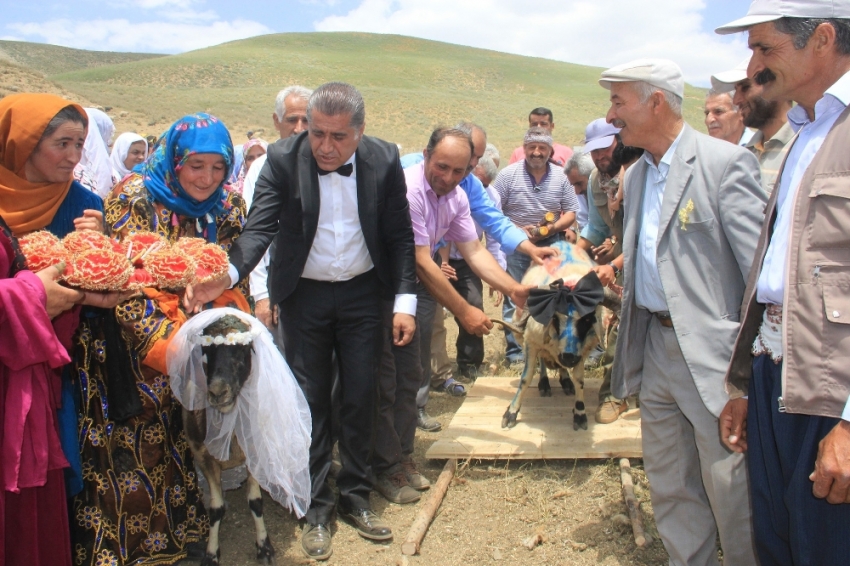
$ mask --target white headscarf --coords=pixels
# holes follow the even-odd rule
[[[89,126],[80,163],[89,173],[94,178],[99,196],[106,198],[111,191],[113,185],[112,180],[112,167],[109,159],[108,142],[114,131],[114,126],[111,119],[102,111],[92,108],[84,108],[89,119]]]
[[[145,144],[145,155],[147,155],[147,141],[144,137],[132,132],[125,132],[118,136],[114,142],[110,158],[113,174],[113,180],[116,184],[125,177],[130,174],[131,170],[126,167],[124,162],[127,158],[131,144],[141,141]]]

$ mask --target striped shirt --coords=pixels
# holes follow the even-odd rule
[[[523,160],[508,166],[499,173],[493,184],[496,192],[500,195],[503,213],[513,222],[519,226],[539,225],[547,212],[554,212],[557,216],[562,212],[578,212],[579,206],[575,191],[560,166],[549,163],[547,172],[538,185],[526,169],[526,162]]]
[[[759,130],[745,146],[758,158],[761,171],[761,184],[769,196],[776,182],[779,171],[788,149],[790,140],[795,136],[794,132],[790,125],[786,122],[772,138],[763,143],[763,134]]]

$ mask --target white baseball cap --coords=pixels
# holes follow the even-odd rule
[[[850,3],[845,0],[753,0],[747,13],[744,17],[731,22],[717,28],[715,32],[722,35],[736,33],[744,31],[755,25],[777,20],[784,17],[836,19],[850,19]]]
[[[749,59],[746,59],[730,70],[718,73],[711,76],[712,89],[719,93],[735,91],[735,85],[739,82],[748,78],[747,71]]]
[[[681,70],[677,64],[667,59],[639,59],[634,61],[613,67],[603,72],[598,83],[605,89],[611,90],[611,83],[618,82],[631,82],[642,81],[658,88],[672,92],[684,99],[684,81]]]
[[[600,118],[591,122],[586,129],[586,137],[583,143],[585,144],[584,153],[589,153],[595,150],[610,148],[615,139],[615,135],[619,133],[620,129],[608,123],[605,118]]]

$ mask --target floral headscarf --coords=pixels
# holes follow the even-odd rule
[[[242,146],[242,158],[240,170],[237,178],[230,187],[230,190],[239,194],[242,194],[243,190],[244,180],[250,167],[247,163],[247,156],[252,148],[259,146],[266,152],[268,147],[268,143],[260,138],[252,138]]]
[[[214,216],[224,211],[224,181],[230,176],[233,166],[234,151],[229,131],[219,119],[207,113],[198,113],[183,117],[173,124],[160,141],[153,154],[143,163],[136,166],[133,170],[143,176],[145,186],[151,199],[162,204],[168,209],[181,216],[197,219],[199,236],[206,236],[208,241],[215,242],[215,225]],[[191,155],[211,153],[221,155],[225,162],[227,169],[222,182],[214,193],[204,201],[199,201],[188,195],[178,181],[178,173]]]

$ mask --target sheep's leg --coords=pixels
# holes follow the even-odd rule
[[[501,424],[502,428],[513,428],[516,424],[518,414],[522,404],[522,399],[528,386],[533,379],[538,363],[538,349],[532,347],[526,342],[524,357],[524,368],[518,389],[511,403],[503,416]]]
[[[551,387],[548,376],[547,372],[545,370],[545,365],[542,359],[538,361],[539,371],[538,390],[541,397],[552,397]]]
[[[221,478],[221,468],[219,464],[206,450],[198,460],[199,464],[209,485],[211,498],[209,512],[210,529],[206,553],[200,566],[218,566],[220,557],[219,529],[225,514],[225,510]]]
[[[252,514],[255,526],[256,536],[257,560],[267,566],[276,564],[275,557],[275,550],[270,541],[263,518],[263,504],[262,493],[259,485],[257,481],[249,472],[247,480],[247,492],[248,504]]]
[[[587,431],[588,425],[587,416],[585,411],[584,392],[584,376],[585,372],[583,363],[579,363],[572,371],[571,379],[575,387],[575,403],[573,411],[573,426],[574,430],[582,429]]]
[[[575,387],[572,380],[569,370],[565,368],[561,367],[559,370],[559,383],[565,395],[570,396],[575,395],[576,391]]]

